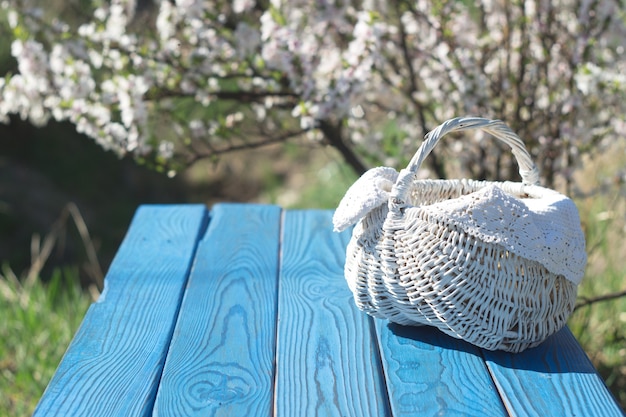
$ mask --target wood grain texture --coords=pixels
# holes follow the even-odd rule
[[[37,416],[256,416],[497,416],[620,416],[624,415],[571,333],[565,328],[538,347],[519,354],[484,351],[429,327],[403,327],[372,319],[357,310],[342,273],[350,232],[332,233],[331,211],[282,211],[277,206],[217,205],[211,213],[210,228],[204,206],[142,206],[137,213],[105,279],[105,291],[89,311],[33,415]]]
[[[465,342],[446,335],[435,328],[426,326],[416,327],[400,326],[377,318],[376,325],[389,393],[390,404],[394,416],[504,416],[506,412],[491,379],[478,348]]]
[[[154,416],[269,416],[271,412],[275,343],[277,283],[281,208],[268,206],[240,205],[215,205],[211,213],[211,222],[206,235],[199,244],[196,257],[164,370],[154,409]]]
[[[539,346],[515,355],[502,352],[485,352],[486,361],[508,410],[512,416],[572,416],[597,417],[624,416],[623,412],[613,398],[584,352],[567,327],[549,338]]]
[[[332,232],[331,211],[287,211],[284,217],[282,258],[279,291],[275,415],[288,417],[299,416],[383,416],[389,414],[376,344],[372,336],[371,320],[357,309],[343,276],[343,266],[345,262],[345,250],[350,233],[337,234]]]
[[[150,415],[155,395],[177,314],[200,231],[206,226],[206,208],[199,206],[143,206],[137,211],[129,230],[106,276],[104,290],[97,303],[92,305],[39,404],[34,416],[139,416]]]

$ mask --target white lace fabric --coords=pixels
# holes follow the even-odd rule
[[[333,220],[334,230],[340,232],[353,225],[375,208],[383,204],[386,204],[389,198],[389,193],[398,176],[398,172],[395,169],[387,167],[377,167],[369,170],[360,177],[347,191],[334,215]]]
[[[467,233],[486,242],[501,245],[514,254],[540,263],[553,273],[563,275],[577,286],[583,278],[586,259],[585,245],[577,209],[572,200],[555,191],[537,186],[526,186],[536,197],[521,198],[506,192],[494,182],[472,193],[455,198],[424,205],[419,201],[412,201],[416,209],[423,211],[423,215],[440,222],[455,225]],[[391,188],[399,173],[394,168],[378,167],[368,171],[349,188],[334,214],[333,220],[335,231],[341,231],[356,223],[375,208],[388,203]],[[426,181],[433,184],[437,181]]]
[[[572,200],[559,193],[545,189],[543,198],[517,198],[505,192],[496,185],[490,185],[478,191],[453,199],[419,207],[431,220],[435,219],[441,222],[455,225],[467,233],[485,242],[498,244],[517,255],[540,263],[553,273],[561,275],[578,285],[583,277],[586,260],[586,252],[577,209]]]

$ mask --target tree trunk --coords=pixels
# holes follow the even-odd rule
[[[346,144],[342,137],[342,132],[341,121],[334,125],[328,121],[319,121],[319,128],[331,146],[338,150],[345,160],[359,176],[366,172],[368,168],[360,159],[353,150],[353,149]]]

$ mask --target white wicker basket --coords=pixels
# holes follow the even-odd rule
[[[481,118],[467,117],[449,120],[426,135],[424,142],[406,168],[399,173],[392,168],[380,167],[368,171],[347,191],[333,218],[335,230],[340,231],[356,223],[347,251],[345,276],[358,307],[370,315],[406,325],[433,325],[448,334],[487,349],[517,352],[537,345],[562,327],[573,310],[578,285],[583,275],[586,262],[585,243],[577,210],[573,202],[564,195],[538,185],[538,172],[520,138],[503,123]],[[465,129],[481,129],[509,145],[518,163],[523,183],[463,180],[417,180],[416,174],[423,161],[444,134]]]

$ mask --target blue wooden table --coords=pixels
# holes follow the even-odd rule
[[[531,416],[620,416],[624,415],[569,330],[564,329],[540,346],[520,354],[485,351],[426,327],[408,328],[369,318],[356,309],[342,273],[349,233],[333,234],[330,211],[284,211],[274,206],[224,204],[215,206],[210,213],[201,205],[140,206],[106,277],[104,292],[89,311],[35,411],[35,416],[345,416]]]

